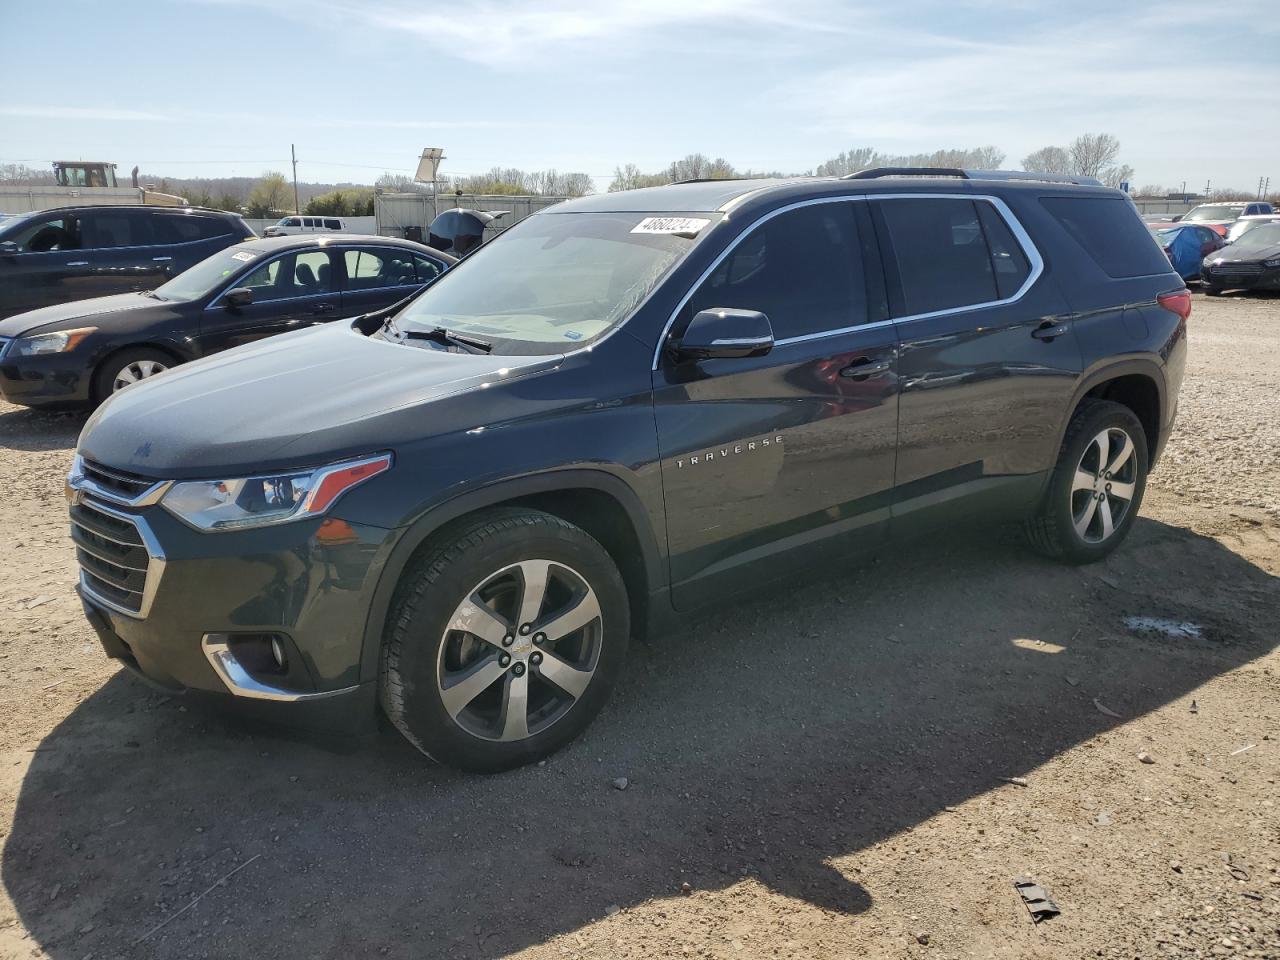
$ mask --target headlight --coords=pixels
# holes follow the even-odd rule
[[[65,352],[74,349],[84,338],[97,331],[95,326],[19,338],[13,342],[11,356],[35,356]]]
[[[390,453],[334,464],[314,469],[226,480],[177,482],[162,499],[162,505],[181,520],[202,531],[221,531],[256,527],[287,522],[324,514],[343,493],[362,482],[390,468],[392,461]]]
[[[1263,262],[1263,266],[1267,268],[1273,268],[1280,267],[1280,258],[1275,258]]]

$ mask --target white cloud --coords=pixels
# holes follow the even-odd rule
[[[16,106],[0,107],[0,115],[15,117],[57,120],[117,121],[124,122],[167,122],[175,118],[166,115],[145,111],[122,109],[49,106]]]

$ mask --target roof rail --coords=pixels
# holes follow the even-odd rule
[[[1103,185],[1096,177],[1054,174],[1023,171],[975,170],[940,167],[890,167],[872,168],[845,175],[840,179],[874,179],[899,176],[950,177],[974,180],[1028,181],[1097,186]]]

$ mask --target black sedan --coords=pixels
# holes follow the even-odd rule
[[[312,235],[250,240],[221,250],[154,290],[81,300],[19,314],[0,321],[0,395],[15,404],[69,406],[98,404],[114,392],[177,365],[268,336],[373,311],[410,296],[442,274],[457,258],[420,244],[392,238]]]
[[[1280,222],[1254,228],[1229,245],[1205,258],[1201,268],[1201,278],[1207,293],[1213,295],[1228,289],[1241,289],[1280,290]]]

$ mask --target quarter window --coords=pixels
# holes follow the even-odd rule
[[[1089,255],[1107,275],[1113,278],[1123,278],[1167,274],[1171,268],[1168,260],[1158,244],[1151,242],[1150,234],[1137,215],[1131,202],[1120,198],[1098,197],[1043,197],[1041,203],[1067,232]]]
[[[865,280],[852,210],[850,202],[833,202],[802,207],[776,216],[757,227],[733,249],[691,297],[687,316],[706,309],[733,308],[760,311],[768,317],[778,340],[851,327],[867,321]]]
[[[332,230],[341,230],[342,226],[341,221],[334,219],[325,219],[324,222],[325,229]]]
[[[1016,240],[1008,224],[991,203],[977,200],[976,206],[992,261],[999,299],[1006,299],[1015,295],[1021,288],[1030,274],[1030,265],[1023,249]]]
[[[877,201],[892,247],[891,266],[896,265],[903,303],[896,313],[909,316],[977,305],[999,299],[993,266],[976,205],[971,199],[921,198]]]

